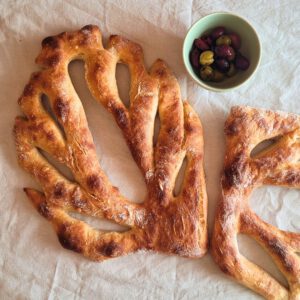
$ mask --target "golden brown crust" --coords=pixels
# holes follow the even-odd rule
[[[61,244],[66,248],[80,253],[93,260],[101,260],[122,255],[142,249],[148,249],[190,257],[202,257],[207,250],[207,201],[203,168],[203,135],[200,120],[190,106],[186,103],[182,104],[179,86],[176,79],[164,62],[158,59],[152,67],[149,74],[145,68],[141,46],[119,36],[111,36],[107,49],[103,49],[100,30],[95,26],[89,25],[74,33],[63,33],[43,40],[41,52],[35,61],[43,67],[42,71],[33,74],[22,95],[18,100],[25,117],[17,117],[14,130],[19,164],[34,176],[41,185],[43,193],[28,188],[24,190],[41,215],[48,219],[54,226]],[[92,95],[113,115],[124,136],[134,159],[143,174],[148,190],[148,196],[143,204],[135,204],[125,198],[111,183],[100,167],[82,104],[75,91],[68,74],[68,63],[75,59],[82,59],[85,63],[85,77]],[[122,233],[114,232],[102,232],[72,217],[67,213],[74,212],[107,219],[129,227],[128,231]],[[119,96],[115,76],[116,65],[120,62],[125,63],[129,68],[131,77],[130,100],[130,109],[125,107]],[[38,149],[42,149],[69,168],[76,181],[72,183],[56,170],[41,154]],[[176,197],[172,195],[177,174],[185,157],[187,158],[187,167],[181,193]],[[60,125],[59,127],[42,105],[41,98],[43,94],[47,95],[53,111]],[[154,120],[158,109],[161,122],[161,127],[157,144],[153,145]]]
[[[222,178],[222,196],[216,213],[214,230],[212,242],[212,252],[215,260],[223,271],[245,285],[268,299],[300,299],[300,259],[297,254],[300,250],[300,234],[283,231],[262,221],[249,207],[247,201],[253,189],[264,184],[269,184],[299,188],[300,178],[299,163],[300,153],[299,149],[300,117],[292,114],[259,109],[243,106],[232,108],[225,125],[226,144],[227,148],[225,157],[224,170]],[[272,258],[275,263],[286,278],[289,285],[288,289],[283,286],[269,274],[259,267],[245,258],[239,251],[236,238],[239,233],[246,234],[255,239]],[[255,146],[264,140],[277,138],[274,144],[257,154],[251,153]]]

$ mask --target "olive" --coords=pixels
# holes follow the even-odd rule
[[[231,77],[237,73],[237,70],[234,64],[235,63],[230,63],[229,69],[226,74],[228,77]]]
[[[229,63],[226,59],[222,58],[218,58],[217,60],[216,58],[215,64],[216,68],[221,72],[223,73],[227,73],[228,72],[230,67]]]
[[[239,54],[239,56],[238,54],[235,60],[235,67],[238,69],[243,70],[247,70],[250,64],[249,60],[245,57],[243,55]]]
[[[230,33],[232,34],[229,34],[229,36],[231,40],[231,45],[234,49],[238,50],[241,46],[241,40],[238,34],[234,33]]]
[[[227,45],[220,45],[215,47],[215,52],[216,56],[223,58],[227,58],[231,60],[234,59],[235,53],[234,49],[231,47]]]
[[[203,79],[205,81],[209,81],[213,78],[214,70],[213,71],[212,67],[208,66],[203,66],[200,70],[200,75],[201,79]]]
[[[229,36],[227,35],[223,35],[221,36],[216,40],[216,44],[217,46],[224,45],[229,45],[227,46],[231,45],[231,40]]]
[[[211,34],[212,39],[215,40],[221,36],[225,33],[225,27],[221,26],[214,28]]]
[[[208,50],[203,52],[200,54],[200,57],[199,61],[201,65],[209,65],[213,63],[214,61],[214,53],[212,51]]]
[[[213,74],[212,81],[218,82],[222,81],[225,77],[225,75],[221,72],[217,70],[214,70]]]
[[[196,46],[199,50],[204,51],[209,49],[209,47],[207,43],[206,43],[204,39],[200,38],[196,39],[194,41],[195,48]]]
[[[236,55],[236,54],[235,50],[231,47],[229,47],[228,54],[226,58],[228,61],[233,61],[235,59]]]
[[[194,48],[190,53],[190,61],[193,67],[197,69],[199,68],[199,61],[200,51],[196,48]]]
[[[213,42],[212,37],[208,35],[203,35],[201,38],[205,41],[208,46],[211,47]]]

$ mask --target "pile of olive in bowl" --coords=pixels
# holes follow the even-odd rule
[[[226,92],[240,87],[251,79],[258,69],[261,58],[261,46],[259,38],[254,28],[247,20],[242,17],[230,12],[215,12],[201,18],[192,25],[187,32],[183,42],[182,51],[183,62],[188,74],[198,85],[210,91],[219,92]],[[203,65],[200,64],[200,55],[207,50],[213,52],[201,56],[209,61]],[[203,67],[209,73],[205,80],[200,77],[200,71]],[[216,41],[222,36],[226,36],[219,40],[217,46]],[[215,31],[216,36],[213,36],[213,31]]]
[[[240,36],[236,33],[228,30],[223,26],[214,27],[211,31],[202,35],[194,40],[192,48],[190,52],[190,62],[196,74],[204,81],[220,82],[227,78],[235,75],[239,71],[244,71],[249,68],[250,62],[240,51],[242,41]]]

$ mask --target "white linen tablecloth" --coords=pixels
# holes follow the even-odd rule
[[[165,60],[173,70],[179,80],[183,97],[188,99],[200,116],[204,127],[205,147],[205,165],[209,203],[209,228],[211,232],[215,207],[220,194],[219,177],[222,167],[224,152],[223,124],[231,106],[241,104],[300,113],[299,85],[300,81],[300,4],[299,0],[273,1],[212,0],[162,1],[89,1],[55,0],[41,1],[33,0],[9,1],[1,0],[0,5],[0,224],[0,299],[256,299],[261,298],[224,275],[208,253],[204,258],[195,260],[153,253],[141,252],[101,263],[90,262],[83,257],[61,247],[50,224],[36,212],[21,189],[25,186],[38,187],[33,179],[17,166],[12,130],[15,116],[20,113],[17,101],[31,73],[39,68],[33,62],[40,50],[40,42],[44,37],[66,31],[76,30],[87,24],[96,24],[101,28],[105,40],[111,34],[121,34],[143,46],[147,68],[159,57]],[[208,92],[195,84],[186,73],[181,56],[181,50],[184,37],[191,24],[201,17],[216,11],[231,11],[247,18],[256,29],[260,37],[262,46],[262,60],[258,72],[249,84],[227,93]],[[69,67],[72,79],[84,105],[103,168],[113,183],[127,196],[139,202],[145,194],[142,178],[130,155],[120,132],[110,115],[91,98],[83,78],[83,63],[75,62]],[[282,229],[300,232],[300,205],[298,190],[265,186],[255,191],[250,201],[253,209],[262,219]],[[242,253],[271,273],[283,283],[283,278],[270,259],[254,241],[246,237],[239,237],[239,244]],[[119,67],[118,78],[126,75],[125,68]],[[127,79],[120,83],[123,96],[125,93]],[[101,223],[109,228],[109,224]]]

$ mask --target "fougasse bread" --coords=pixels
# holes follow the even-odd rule
[[[42,43],[42,49],[36,61],[43,69],[33,74],[18,102],[24,115],[16,118],[14,131],[19,164],[37,180],[41,187],[41,191],[30,188],[23,189],[41,215],[51,222],[63,247],[77,252],[92,260],[100,261],[144,249],[196,258],[201,257],[207,252],[207,201],[203,163],[203,134],[200,120],[190,105],[182,101],[178,82],[163,60],[157,60],[148,72],[144,64],[142,48],[137,44],[117,35],[110,36],[107,48],[103,48],[101,33],[97,26],[89,25],[75,32],[64,32],[59,35],[45,38]],[[68,73],[68,64],[75,59],[83,60],[85,65],[85,78],[93,97],[111,113],[122,132],[135,162],[143,175],[147,188],[147,196],[144,202],[140,204],[134,203],[122,195],[118,189],[114,187],[100,166],[93,140],[82,104],[74,88]],[[116,67],[117,63],[125,63],[129,68],[131,80],[130,91],[130,108],[126,107],[120,99],[116,82]],[[126,232],[107,232],[95,229],[86,223],[71,216],[70,212],[106,219],[128,227]],[[41,153],[41,149],[71,170],[75,180],[71,181],[64,177]],[[181,190],[178,195],[173,195],[176,177],[185,158],[187,163]],[[158,112],[161,124],[157,143],[153,143],[154,121]],[[44,107],[41,100],[42,95],[47,95],[55,118]],[[99,135],[106,128],[99,128]]]
[[[300,259],[299,255],[300,249],[300,234],[284,231],[261,220],[249,207],[248,200],[253,190],[263,185],[275,185],[296,188],[300,188],[300,116],[286,113],[254,108],[246,106],[237,106],[232,108],[225,125],[226,147],[224,170],[222,178],[222,195],[217,210],[212,241],[212,253],[221,270],[234,278],[242,284],[255,291],[268,299],[288,299],[293,300],[300,299]],[[243,256],[239,251],[237,239],[237,234],[245,234],[256,240],[271,257],[288,282],[288,287],[283,286],[270,274]],[[255,147],[263,141],[273,139],[269,146],[256,153],[252,151]]]

